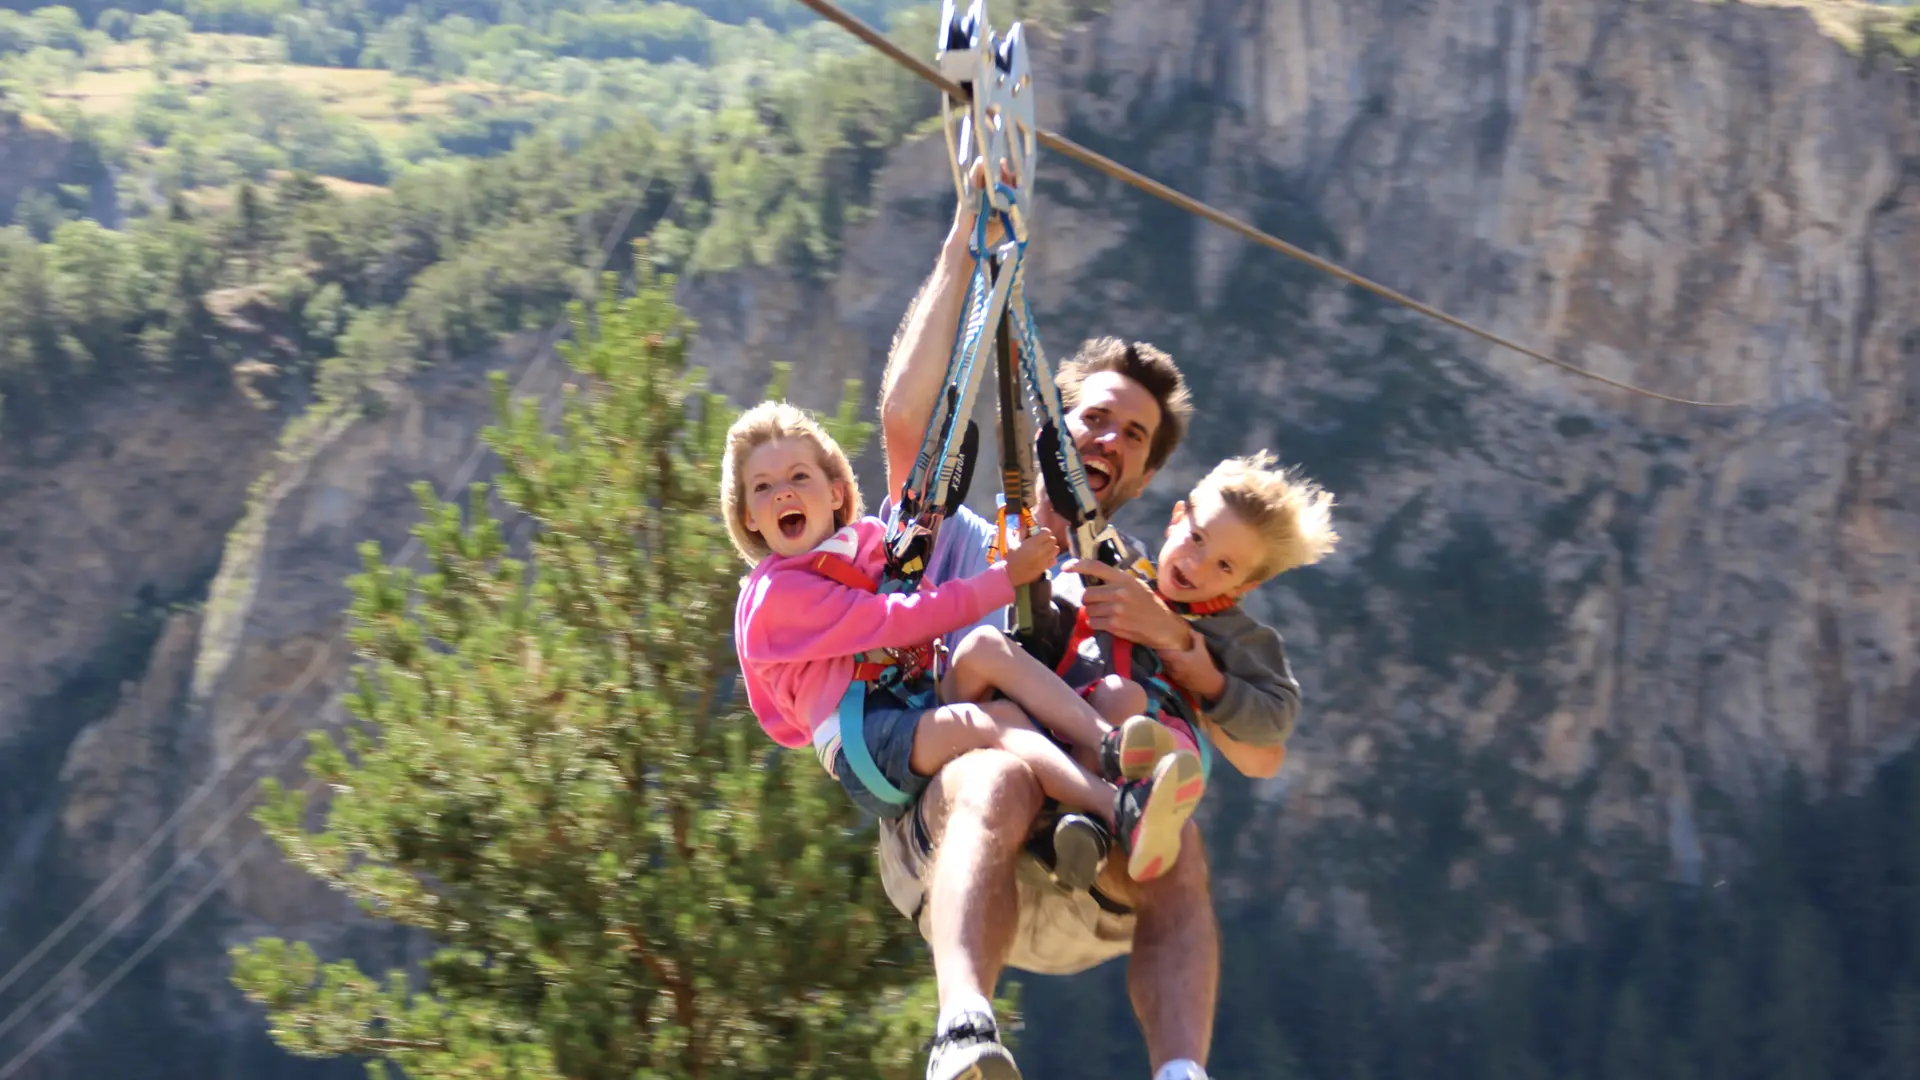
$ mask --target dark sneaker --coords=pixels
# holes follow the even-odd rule
[[[1021,1075],[1009,1050],[999,1043],[996,1023],[991,1016],[976,1011],[963,1014],[930,1044],[926,1080],[1021,1080]]]
[[[1110,835],[1099,822],[1085,815],[1071,813],[1061,815],[1055,824],[1052,836],[1054,857],[1052,871],[1053,881],[1064,889],[1075,892],[1084,891],[1094,884],[1110,850]]]
[[[1128,872],[1132,880],[1144,882],[1156,879],[1172,868],[1180,853],[1181,833],[1204,793],[1205,784],[1200,759],[1192,751],[1178,750],[1160,759],[1150,780],[1129,782],[1121,790],[1116,803],[1116,830],[1129,857]]]
[[[1103,778],[1112,783],[1145,780],[1152,776],[1157,765],[1162,758],[1182,748],[1174,732],[1165,725],[1144,716],[1134,716],[1109,731],[1100,745],[1100,765]]]

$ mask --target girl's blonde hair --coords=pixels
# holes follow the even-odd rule
[[[749,455],[761,445],[783,438],[805,439],[815,447],[820,467],[830,484],[841,485],[846,495],[835,521],[836,530],[861,517],[863,510],[861,494],[850,463],[841,447],[826,430],[804,411],[783,401],[766,401],[740,415],[728,430],[721,480],[720,500],[726,517],[725,523],[735,548],[750,566],[773,554],[763,537],[746,526],[744,472]]]
[[[1330,516],[1335,496],[1292,471],[1275,468],[1275,458],[1264,450],[1249,456],[1226,459],[1194,486],[1189,503],[1203,492],[1215,493],[1231,512],[1256,530],[1264,540],[1264,555],[1247,580],[1253,585],[1293,569],[1317,562],[1333,551],[1339,540]]]

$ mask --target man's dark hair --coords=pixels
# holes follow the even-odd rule
[[[1176,363],[1169,354],[1146,342],[1126,343],[1112,336],[1085,341],[1073,357],[1062,365],[1055,378],[1065,409],[1072,410],[1078,406],[1082,384],[1087,377],[1098,372],[1116,372],[1140,384],[1154,399],[1160,408],[1160,419],[1153,436],[1145,469],[1157,470],[1173,452],[1183,437],[1193,409],[1189,389]]]

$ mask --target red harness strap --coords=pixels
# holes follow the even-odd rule
[[[837,554],[820,552],[812,559],[811,568],[845,586],[871,593],[878,593],[878,583],[848,559]],[[884,673],[894,662],[890,659],[875,660],[856,658],[853,680],[864,682],[874,680]],[[915,665],[921,663],[925,646],[898,650]],[[885,652],[862,653],[862,657],[878,655],[885,657]]]
[[[1064,677],[1078,654],[1078,649],[1092,634],[1085,608],[1077,607],[1074,624],[1061,659],[1056,668],[1056,674]],[[1131,679],[1131,656],[1133,643],[1117,637],[1113,639],[1115,648],[1113,659],[1114,673],[1123,679]]]
[[[1092,634],[1084,606],[1076,608],[1075,620],[1062,657],[1056,668],[1056,674],[1064,677],[1078,654],[1078,649]],[[1236,601],[1228,595],[1190,604],[1170,600],[1158,591],[1157,583],[1153,583],[1156,596],[1182,615],[1208,616],[1230,608]],[[1131,659],[1134,643],[1114,636],[1113,673],[1123,679],[1132,679]],[[1196,717],[1204,712],[1195,696],[1162,672],[1162,680],[1185,700]]]
[[[878,593],[878,583],[844,556],[826,552],[819,552],[812,561],[812,568],[843,585],[871,593]]]

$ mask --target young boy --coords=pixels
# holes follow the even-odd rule
[[[1155,650],[1129,642],[1125,651],[1109,658],[1105,636],[1090,632],[1079,604],[1083,587],[1071,564],[1049,582],[1044,578],[1034,584],[1035,633],[1030,652],[1086,697],[1115,727],[1101,745],[1101,771],[1111,776],[1149,775],[1160,758],[1177,750],[1198,750],[1201,714],[1228,701],[1265,704],[1264,708],[1225,710],[1246,717],[1230,733],[1238,743],[1283,748],[1297,719],[1300,697],[1279,633],[1250,616],[1238,602],[1250,591],[1283,572],[1318,562],[1333,551],[1339,539],[1330,519],[1334,496],[1288,470],[1276,469],[1272,455],[1262,452],[1221,462],[1173,510],[1156,569],[1142,557],[1131,566],[1193,630],[1193,648],[1204,642],[1225,679],[1208,700],[1172,682]],[[1053,833],[1055,877],[1070,888],[1094,879],[1108,840],[1084,820],[1069,817]]]

